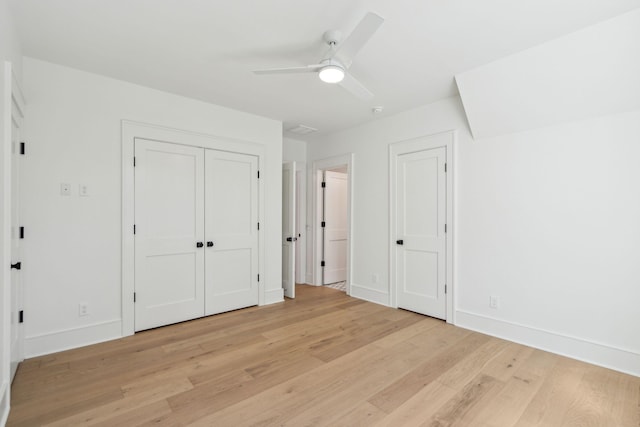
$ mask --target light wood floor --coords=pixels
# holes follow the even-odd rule
[[[192,425],[241,426],[246,425],[411,426],[579,426],[640,427],[640,379],[445,324],[435,319],[354,299],[337,290],[298,285],[296,301],[233,312],[136,334],[132,337],[27,360],[20,367],[12,389],[12,408],[8,426],[67,425],[135,426],[140,425]]]

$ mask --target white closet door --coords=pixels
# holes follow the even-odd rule
[[[213,314],[259,304],[258,283],[258,160],[257,156],[210,150],[205,150],[206,164],[205,187],[206,195],[205,199],[206,261],[205,269],[206,283],[206,315]]]
[[[325,184],[324,193],[324,253],[323,258],[325,265],[323,272],[323,284],[329,284],[344,281],[346,280],[347,254],[347,225],[348,177],[346,173],[326,171],[324,179]]]
[[[204,187],[204,149],[146,140],[135,139],[135,227],[135,330],[142,330],[204,316]]]
[[[446,276],[446,240],[445,235],[446,213],[446,179],[445,172],[446,148],[442,147],[412,153],[399,155],[396,160],[397,224],[396,236],[397,264],[397,289],[398,307],[439,318],[446,318],[445,280]]]

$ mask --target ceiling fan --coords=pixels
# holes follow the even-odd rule
[[[331,30],[324,33],[323,39],[329,46],[329,50],[317,64],[295,67],[254,70],[255,74],[271,74],[304,73],[313,72],[318,74],[320,79],[327,83],[336,83],[357,97],[367,100],[372,98],[373,94],[354,77],[347,72],[357,54],[375,33],[385,20],[378,15],[369,11],[350,34],[342,41],[342,33],[337,30]]]

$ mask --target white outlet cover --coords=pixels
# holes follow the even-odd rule
[[[79,187],[79,195],[83,197],[85,197],[89,196],[88,186],[85,184],[80,184]]]

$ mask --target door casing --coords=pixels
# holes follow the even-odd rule
[[[396,279],[397,275],[395,241],[397,217],[395,208],[397,203],[396,184],[396,160],[399,155],[409,153],[441,147],[446,147],[446,161],[447,165],[446,182],[447,197],[446,202],[446,221],[447,225],[446,244],[446,282],[447,286],[446,301],[446,323],[455,323],[455,311],[454,254],[454,235],[456,228],[455,224],[454,205],[455,196],[454,192],[455,172],[455,166],[454,162],[457,136],[457,131],[452,130],[436,134],[423,136],[390,144],[389,149],[389,269],[390,303],[392,307],[398,308],[397,295],[397,286]]]
[[[135,139],[139,138],[229,152],[258,156],[258,170],[265,164],[265,147],[258,143],[174,129],[132,121],[122,120],[122,127],[122,276],[122,336],[134,335],[134,327],[135,309],[133,297],[135,286],[135,244],[133,230],[135,217],[134,212],[135,195],[134,186],[134,171]],[[264,180],[261,174],[258,185],[258,218],[262,225],[258,233],[258,274],[264,278],[265,266],[265,245]],[[259,305],[263,305],[265,301],[265,288],[264,281],[259,281]]]

